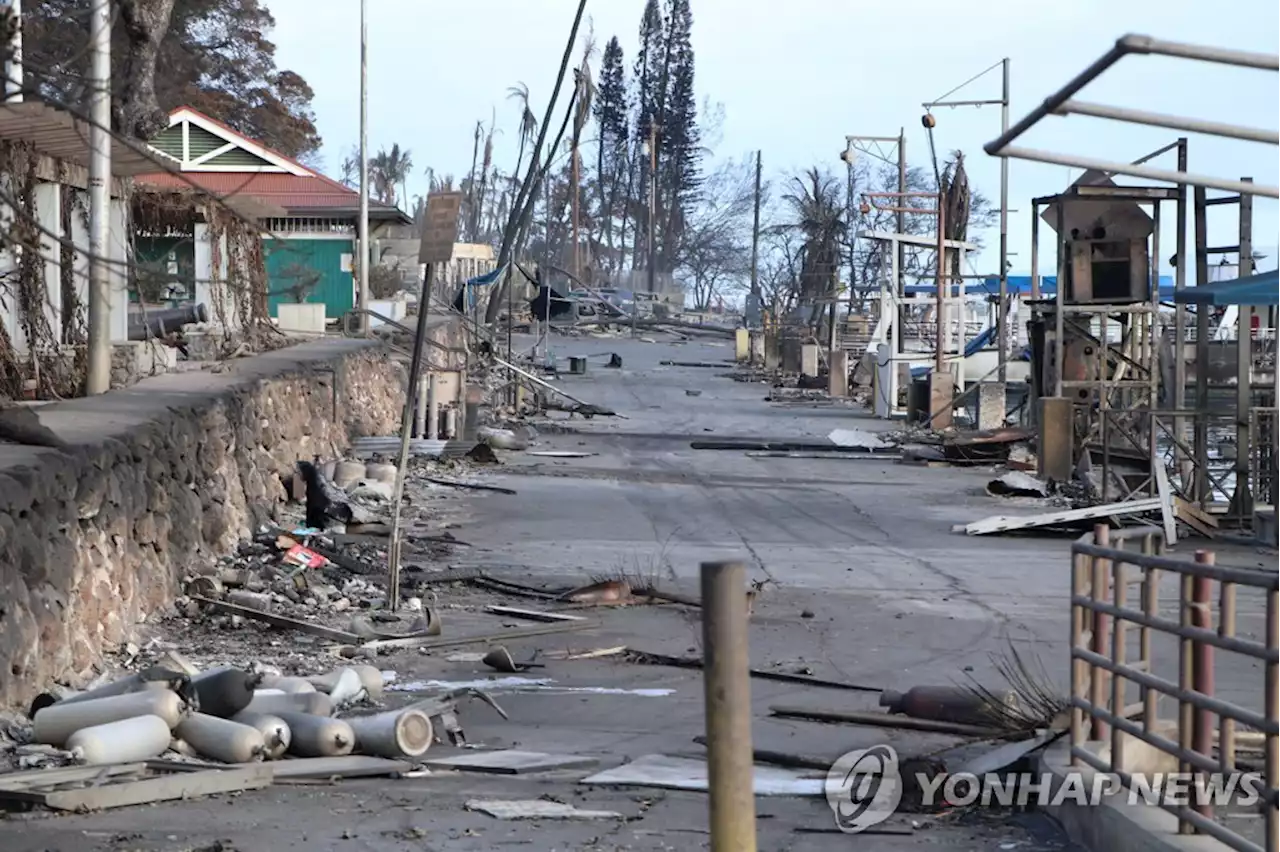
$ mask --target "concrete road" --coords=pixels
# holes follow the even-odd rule
[[[623,576],[697,594],[698,564],[705,560],[741,558],[755,581],[771,581],[757,598],[749,631],[753,666],[847,681],[867,690],[816,689],[766,681],[752,683],[755,746],[830,760],[851,749],[887,742],[904,755],[948,754],[954,738],[771,718],[769,705],[873,710],[879,689],[965,682],[969,676],[998,687],[991,658],[1015,646],[1065,692],[1069,547],[1066,539],[968,538],[950,533],[950,526],[1010,510],[984,493],[987,471],[911,467],[883,461],[751,458],[738,451],[692,450],[691,440],[752,436],[783,440],[823,439],[834,428],[880,429],[857,409],[784,407],[766,402],[767,385],[730,381],[730,345],[579,339],[554,342],[556,356],[591,355],[588,374],[561,381],[575,395],[625,414],[626,418],[561,419],[544,430],[534,450],[578,450],[592,455],[573,459],[516,454],[488,480],[517,490],[517,495],[478,494],[471,499],[471,519],[453,532],[473,548],[459,548],[447,567],[480,567],[514,581],[561,586]],[[678,850],[707,848],[705,794],[579,785],[581,771],[525,778],[439,773],[426,778],[340,782],[334,786],[285,788],[228,798],[0,826],[4,849],[306,850]],[[505,721],[479,703],[465,705],[462,718],[472,743],[593,756],[603,768],[650,753],[701,755],[692,738],[703,731],[702,681],[697,672],[604,659],[544,661],[530,676],[550,683],[488,684],[511,717]],[[885,825],[898,833],[849,837],[830,833],[833,818],[822,798],[759,798],[761,850],[873,849],[1054,850],[1070,848],[1054,825],[1040,815],[992,809],[959,810],[935,817],[897,815]],[[515,658],[623,644],[669,655],[701,652],[697,614],[672,606],[593,611],[604,623],[591,631],[508,643]],[[407,652],[383,661],[402,689],[389,702],[492,676],[466,657],[440,651],[429,656]],[[500,821],[465,809],[472,799],[535,799],[541,796],[622,813],[626,819],[572,823]],[[479,632],[476,610],[495,598],[464,589],[440,589],[447,631]],[[662,366],[662,360],[724,362],[723,368]],[[610,351],[624,358],[620,371],[603,367]],[[501,603],[536,607],[538,602],[509,599]]]

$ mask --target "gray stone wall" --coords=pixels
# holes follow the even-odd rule
[[[102,653],[129,639],[138,623],[173,599],[181,574],[230,550],[286,498],[281,479],[300,458],[335,455],[355,436],[395,433],[403,404],[404,368],[373,343],[329,339],[228,363],[222,370],[163,375],[103,396],[41,406],[40,420],[73,447],[64,451],[0,444],[0,707],[20,705],[53,681],[79,682],[91,674]]]

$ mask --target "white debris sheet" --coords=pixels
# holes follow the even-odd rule
[[[836,446],[845,447],[859,447],[874,451],[891,449],[893,445],[885,441],[876,434],[858,429],[835,429],[828,435],[828,439]]]
[[[390,691],[417,692],[448,691],[467,688],[481,689],[498,694],[506,692],[543,692],[555,694],[572,694],[621,695],[643,697],[665,697],[675,693],[673,688],[622,688],[587,686],[564,686],[549,678],[533,678],[514,676],[506,676],[462,681],[429,680],[398,683],[389,687]]]
[[[632,786],[682,790],[705,791],[709,788],[707,762],[697,759],[673,757],[655,754],[643,756],[621,766],[601,772],[581,780],[580,784],[607,786]],[[754,766],[754,791],[757,796],[821,796],[825,794],[825,778],[781,768]]]
[[[464,805],[467,810],[481,812],[498,819],[565,819],[569,820],[622,819],[622,814],[614,811],[581,809],[568,804],[544,800],[470,800]]]

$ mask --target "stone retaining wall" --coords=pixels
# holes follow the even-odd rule
[[[230,550],[286,498],[280,475],[289,473],[298,459],[334,455],[354,436],[397,433],[406,371],[381,348],[363,341],[325,340],[227,363],[221,373],[208,370],[160,376],[100,397],[67,401],[38,408],[41,421],[74,447],[65,451],[0,444],[0,707],[19,705],[53,681],[78,682],[92,673],[103,652],[129,639],[135,626],[173,598],[181,574]]]

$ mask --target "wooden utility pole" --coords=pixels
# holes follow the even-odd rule
[[[572,269],[575,279],[582,280],[580,261],[579,232],[580,224],[580,168],[578,140],[576,131],[571,156],[571,170],[572,192],[571,198],[572,208]]]
[[[754,190],[753,228],[751,263],[751,294],[755,298],[758,309],[762,309],[762,301],[758,273],[758,262],[760,227],[761,188],[762,184],[762,152],[757,150]]]
[[[657,123],[651,120],[647,145],[649,158],[648,193],[647,284],[649,293],[656,293],[656,271],[655,267],[656,255],[656,195],[657,135],[660,128]]]

